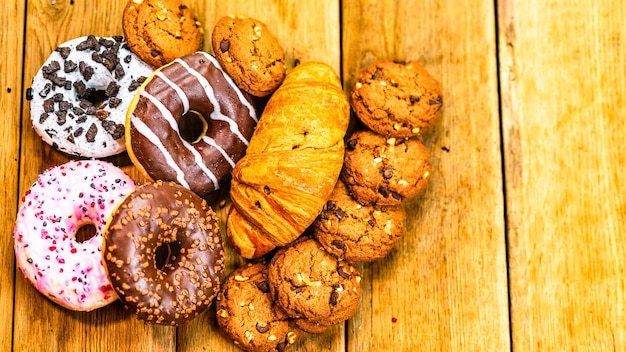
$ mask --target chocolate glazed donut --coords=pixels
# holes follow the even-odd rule
[[[215,58],[205,52],[197,52],[178,59],[158,69],[149,77],[135,96],[127,113],[126,136],[127,150],[132,161],[149,179],[173,181],[203,196],[219,188],[230,174],[236,162],[244,155],[250,138],[258,121],[256,111],[249,97],[240,90],[223,70]],[[181,129],[185,124],[192,127]]]
[[[187,322],[207,309],[219,290],[220,277],[224,269],[224,253],[216,215],[206,202],[194,193],[173,182],[156,181],[141,186],[129,194],[117,207],[108,221],[103,234],[103,261],[112,285],[126,308],[133,311],[145,322],[166,325],[179,325]]]

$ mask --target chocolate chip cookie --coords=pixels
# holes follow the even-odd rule
[[[180,57],[202,50],[204,41],[204,32],[200,22],[194,16],[190,9],[180,0],[129,0],[124,10],[122,22],[124,35],[131,51],[155,69],[160,67]]]
[[[317,239],[327,251],[336,256],[350,262],[368,262],[385,257],[393,248],[396,242],[403,235],[405,214],[401,205],[388,206],[363,205],[356,201],[348,192],[347,188],[343,182],[339,180],[329,199],[313,225],[315,235]]]
[[[359,202],[366,205],[373,204],[380,206],[398,205],[412,198],[422,192],[427,186],[431,172],[430,155],[428,149],[416,138],[388,138],[370,131],[362,130],[354,133],[346,142],[346,150],[341,178],[345,183],[354,198]]]
[[[216,57],[226,72],[231,76],[238,87],[254,96],[263,97],[272,93],[282,82],[285,76],[286,70],[284,62],[284,52],[278,41],[263,22],[253,18],[238,16],[227,16],[220,19],[215,26],[212,33],[212,46]]]
[[[217,298],[216,311],[218,325],[224,334],[234,341],[235,345],[247,351],[283,351],[295,344],[302,335],[302,331],[298,329],[292,319],[278,306],[274,302],[271,295],[267,275],[267,263],[260,262],[246,264],[232,272],[226,280]]]
[[[326,252],[320,243],[313,238],[303,237],[289,245],[278,250],[272,258],[268,270],[268,278],[270,289],[275,300],[292,318],[302,320],[298,327],[306,329],[311,328],[309,332],[318,332],[324,329],[319,329],[340,323],[350,318],[358,307],[361,290],[360,284],[361,278],[358,269],[353,265],[337,258]]]
[[[351,91],[351,105],[359,119],[371,130],[388,137],[412,137],[422,133],[434,125],[439,116],[443,101],[440,85],[423,66],[415,62],[406,62],[386,60],[370,65],[361,73]]]

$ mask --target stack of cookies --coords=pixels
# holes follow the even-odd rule
[[[404,231],[404,211],[401,205],[426,189],[431,172],[430,153],[417,137],[434,125],[440,114],[442,97],[440,85],[422,66],[414,62],[404,62],[387,60],[372,64],[361,73],[351,91],[351,105],[356,115],[366,128],[353,133],[347,140],[345,157],[341,178],[323,211],[314,224],[315,236],[326,250],[339,258],[354,262],[368,262],[385,257],[391,250]]]

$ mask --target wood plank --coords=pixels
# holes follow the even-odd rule
[[[626,137],[626,100],[623,95],[626,90],[626,11],[621,1],[581,2],[570,0],[545,1],[501,1],[499,5],[499,21],[504,143],[509,237],[511,310],[513,347],[516,351],[545,350],[585,350],[604,351],[623,350],[626,345],[626,305],[624,280],[626,249],[626,198],[622,189],[626,175],[623,141]]]
[[[4,141],[4,145],[0,150],[0,177],[5,183],[0,194],[0,225],[4,235],[0,237],[0,299],[0,317],[4,317],[0,323],[0,351],[12,351],[12,323],[15,269],[14,245],[12,236],[14,219],[17,211],[16,207],[18,202],[18,181],[20,137],[20,119],[21,105],[23,101],[22,76],[23,58],[21,54],[24,45],[23,32],[25,17],[25,1],[19,1],[3,2],[0,6],[0,42],[3,49],[0,53],[0,79],[2,83],[0,95],[1,118],[3,122],[0,128],[0,140]]]
[[[358,313],[349,323],[348,347],[350,351],[504,351],[510,349],[504,220],[499,125],[495,39],[495,9],[492,1],[444,1],[366,1],[348,0],[343,2],[343,66],[345,90],[350,89],[360,71],[377,60],[387,59],[414,60],[424,65],[442,84],[444,95],[443,114],[433,130],[423,136],[424,143],[431,151],[433,175],[425,193],[404,205],[407,212],[406,233],[388,258],[363,267],[367,275],[362,282],[368,286]]]
[[[87,351],[118,350],[173,351],[175,347],[175,328],[146,326],[123,308],[119,302],[89,313],[72,312],[53,303],[37,292],[21,274],[16,279],[16,291],[14,321],[14,349],[21,351]],[[65,1],[33,0],[28,2],[26,31],[25,86],[30,86],[30,80],[52,51],[60,44],[71,39],[90,34],[101,36],[122,35],[121,18],[124,1]],[[24,193],[44,169],[70,160],[67,155],[57,152],[43,142],[30,127],[29,108],[27,103],[23,110],[22,122],[23,126],[20,179],[20,194]],[[122,156],[108,160],[122,167],[133,177],[141,182],[139,175],[126,157]],[[33,339],[34,333],[39,338]]]
[[[190,0],[188,3],[204,26],[206,35],[204,50],[211,53],[210,35],[215,24],[221,17],[232,14],[252,17],[264,22],[277,38],[285,52],[288,69],[292,68],[295,62],[319,61],[327,63],[340,73],[340,23],[338,2],[330,0],[318,1],[313,0],[295,1],[252,2],[244,0],[213,2],[198,0]],[[200,316],[189,324],[178,329],[178,351],[240,351],[220,333],[215,318],[213,306],[208,313]],[[335,326],[322,335],[307,335],[295,346],[294,350],[319,351],[345,351],[344,326]],[[221,220],[222,233],[225,234],[225,221],[230,203],[227,193],[221,193],[210,199]],[[226,240],[227,254],[226,274],[245,262],[230,246]],[[226,206],[219,206],[220,200],[227,200]]]

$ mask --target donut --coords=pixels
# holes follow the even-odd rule
[[[177,59],[158,69],[149,77],[136,94],[128,109],[126,127],[126,140],[128,153],[135,166],[150,180],[160,180],[173,181],[203,196],[220,188],[230,174],[235,164],[244,154],[258,120],[255,108],[248,95],[244,94],[224,71],[214,57],[204,52],[197,52]]]
[[[14,225],[14,241],[17,266],[38,291],[60,305],[71,310],[88,311],[101,307],[117,299],[102,263],[102,231],[117,202],[136,187],[134,181],[119,168],[105,161],[91,160],[71,161],[44,171],[21,199],[21,206]],[[83,241],[77,240],[76,235],[79,229],[91,225],[95,228],[95,235]]]
[[[90,158],[103,158],[121,153],[125,150],[124,127],[126,110],[136,91],[144,80],[152,73],[152,69],[129,50],[122,37],[98,37],[91,35],[69,40],[54,50],[32,80],[30,107],[30,116],[33,128],[47,144],[65,153]]]
[[[103,237],[103,255],[105,266],[113,287],[126,308],[135,312],[138,318],[148,323],[177,326],[186,323],[207,309],[219,291],[220,277],[224,269],[224,252],[216,215],[206,201],[176,183],[159,180],[153,183],[147,183],[139,187],[118,204],[106,226]]]

